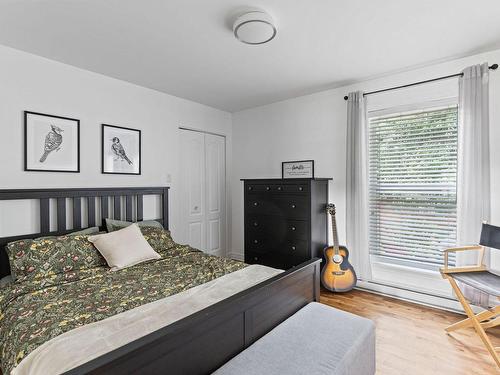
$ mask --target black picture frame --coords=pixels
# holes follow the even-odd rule
[[[115,125],[105,124],[103,123],[101,126],[101,174],[124,175],[141,175],[142,171],[142,134],[140,129],[129,128]],[[139,161],[138,166],[138,172],[121,172],[107,171],[105,165],[105,128],[111,128],[138,133],[138,157]]]
[[[24,171],[35,172],[50,172],[73,173],[80,173],[80,120],[73,118],[48,114],[39,112],[28,111],[24,111]],[[28,159],[29,154],[28,153],[28,123],[30,115],[47,117],[62,120],[72,121],[76,123],[76,156],[76,169],[72,170],[60,169],[51,169],[31,168],[27,165],[29,164]]]
[[[282,162],[282,179],[307,178],[314,179],[314,160],[297,160],[295,161],[286,161]],[[289,177],[285,177],[285,165],[290,164],[298,164],[300,163],[311,163],[311,175],[309,176],[303,176]]]

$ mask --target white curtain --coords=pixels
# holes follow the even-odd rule
[[[368,243],[368,143],[368,128],[366,110],[366,101],[361,91],[348,94],[347,113],[347,142],[346,209],[346,220],[347,246],[350,252],[353,265],[359,279],[364,280],[371,280],[371,270]]]
[[[478,244],[480,235],[482,221],[490,221],[490,172],[489,149],[489,103],[488,86],[489,74],[488,63],[480,65],[470,66],[463,71],[463,75],[459,80],[459,116],[458,139],[457,209],[457,241],[458,245]],[[462,291],[467,298],[476,304],[486,306],[489,298],[481,292],[461,284]],[[477,261],[475,254],[466,252],[457,254],[457,265],[471,265]],[[485,261],[489,261],[488,253]]]

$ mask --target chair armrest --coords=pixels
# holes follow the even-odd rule
[[[483,246],[477,245],[469,245],[471,246],[466,246],[451,248],[449,248],[442,250],[442,252],[447,253],[464,251],[473,250],[479,250],[483,249]]]
[[[487,268],[483,265],[484,253],[484,247],[479,245],[473,245],[469,246],[465,246],[453,248],[443,249],[444,257],[444,267],[439,269],[442,275],[454,273],[467,272],[483,271]],[[456,267],[448,267],[448,261],[449,253],[454,253],[464,251],[469,251],[472,250],[476,250],[480,251],[480,253],[477,265],[470,266]]]

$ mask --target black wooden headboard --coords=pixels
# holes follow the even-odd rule
[[[168,187],[126,187],[124,188],[95,188],[41,189],[26,189],[0,190],[0,200],[38,200],[40,205],[40,214],[39,219],[40,229],[38,233],[23,234],[9,237],[0,237],[0,278],[10,274],[10,268],[8,258],[5,249],[6,244],[15,240],[33,238],[44,236],[59,235],[97,225],[103,228],[105,224],[104,218],[111,218],[119,220],[136,221],[143,221],[143,196],[148,195],[161,196],[161,211],[162,217],[157,220],[167,229],[169,228],[168,221]],[[72,202],[73,214],[73,228],[66,228],[66,208],[67,198]],[[82,225],[82,200],[87,200],[86,212],[88,219],[87,225]],[[96,199],[100,199],[101,223],[96,223]],[[50,221],[51,217],[55,218],[57,223],[57,230],[50,231]],[[57,209],[51,214],[50,205],[51,198],[57,202]],[[122,198],[125,203],[124,210],[122,208]]]

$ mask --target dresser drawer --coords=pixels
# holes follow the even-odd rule
[[[309,202],[307,197],[296,195],[287,195],[276,198],[276,200],[279,211],[282,215],[292,219],[303,219],[305,220],[309,218],[310,211]]]
[[[268,253],[246,252],[245,255],[245,263],[250,264],[260,264],[275,268],[282,269],[288,269],[310,259],[311,258],[306,256],[300,255],[292,255],[294,254],[286,255],[278,253]]]
[[[269,184],[248,184],[244,187],[248,193],[292,193],[296,194],[307,193],[309,192],[309,186],[306,184],[281,184],[271,183]]]
[[[261,233],[247,233],[245,240],[245,250],[258,253],[269,253],[267,254],[276,253],[285,254],[290,256],[297,255],[304,255],[309,254],[309,250],[308,241],[304,239],[296,239],[285,236],[280,237]]]
[[[278,252],[284,255],[292,257],[302,257],[307,256],[309,252],[308,249],[308,242],[303,240],[290,240],[283,244],[278,250]]]
[[[286,234],[286,224],[284,220],[277,216],[263,215],[247,215],[245,219],[245,231],[246,235],[250,238],[267,238],[269,237],[284,238]]]
[[[267,186],[262,184],[248,184],[245,186],[245,190],[249,193],[260,193],[265,192],[270,190],[271,189]]]
[[[245,252],[245,263],[250,264],[260,264],[275,268],[282,269],[286,269],[291,268],[294,264],[294,260],[285,258],[279,255],[267,253]]]
[[[245,212],[252,215],[277,215],[284,216],[291,219],[301,219],[305,220],[309,218],[309,200],[304,196],[287,194],[282,196],[271,196],[273,195],[266,196],[259,194],[253,195],[246,201]]]
[[[286,222],[287,227],[286,232],[287,230],[287,238],[290,239],[298,239],[307,240],[309,234],[308,227],[308,222],[304,221],[292,220],[290,220]]]
[[[249,184],[245,187],[248,193],[280,193],[288,191],[287,186],[282,184],[271,183],[269,184]],[[298,191],[296,187],[295,189],[293,189],[294,192]]]
[[[309,191],[309,186],[306,184],[288,184],[284,185],[284,191],[288,193],[308,193]]]
[[[268,237],[264,236],[252,235],[250,234],[245,237],[245,250],[254,252],[263,253],[268,253],[274,251],[278,244],[278,240]]]
[[[251,194],[248,199],[245,205],[245,212],[249,214],[276,215],[280,214],[281,209],[278,203],[280,203],[270,195],[266,196],[261,194]]]
[[[300,239],[307,240],[308,236],[308,222],[299,220],[284,220],[283,218],[269,215],[247,215],[245,221],[245,232],[249,237],[260,238],[269,237],[276,238],[280,242],[290,239]]]

